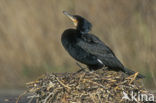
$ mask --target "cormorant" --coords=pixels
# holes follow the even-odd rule
[[[75,59],[80,62],[88,66],[89,70],[96,70],[101,68],[104,66],[108,67],[111,70],[117,71],[121,71],[129,75],[131,75],[135,73],[135,72],[124,67],[123,65],[118,59],[110,48],[103,42],[97,37],[94,35],[89,33],[92,27],[92,25],[89,21],[82,17],[78,15],[72,15],[68,13],[65,11],[63,11],[64,14],[71,19],[76,27],[76,29],[73,29],[71,28],[64,31],[61,38],[62,43],[67,52]],[[143,78],[144,76],[140,74],[138,74],[137,77],[139,78]]]

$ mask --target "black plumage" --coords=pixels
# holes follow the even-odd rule
[[[73,22],[76,27],[76,29],[68,29],[63,32],[61,39],[62,43],[64,47],[71,56],[78,61],[82,63],[87,65],[90,70],[96,70],[101,68],[104,66],[108,67],[111,70],[117,71],[121,71],[129,75],[131,75],[135,73],[135,72],[124,67],[120,61],[117,58],[111,49],[106,45],[97,37],[94,35],[89,33],[89,30],[90,32],[92,26],[90,22],[82,17],[77,15],[71,15],[64,11],[64,14],[68,16]],[[136,77],[143,78],[144,76],[140,74]]]

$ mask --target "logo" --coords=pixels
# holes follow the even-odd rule
[[[139,92],[135,92],[131,91],[130,94],[127,94],[127,93],[123,91],[123,95],[122,100],[126,99],[124,100],[135,101],[143,101],[141,102],[146,101],[154,101],[154,94],[143,94]]]

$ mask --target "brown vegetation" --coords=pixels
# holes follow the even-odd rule
[[[43,73],[48,72],[68,72],[77,71],[71,68],[75,66],[75,62],[65,51],[62,47],[60,40],[61,35],[64,30],[70,27],[73,27],[72,23],[62,14],[62,11],[65,10],[70,12],[74,14],[78,14],[85,17],[90,20],[93,25],[92,33],[96,34],[98,36],[107,44],[111,47],[117,56],[127,67],[146,75],[145,84],[150,88],[155,87],[156,83],[154,84],[156,76],[156,69],[155,71],[156,63],[156,45],[156,35],[154,34],[156,31],[156,0],[117,0],[119,1],[111,0],[47,0],[24,0],[0,0],[0,87],[22,87],[25,82],[35,78]]]

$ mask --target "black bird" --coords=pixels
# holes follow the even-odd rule
[[[91,32],[92,25],[89,21],[82,17],[78,15],[72,15],[64,11],[63,13],[72,20],[74,24],[76,27],[76,29],[72,29],[72,28],[65,30],[62,35],[61,40],[64,47],[71,56],[78,61],[88,66],[89,70],[96,70],[101,68],[104,66],[108,67],[111,70],[117,71],[121,71],[129,75],[131,75],[135,73],[135,72],[124,67],[123,65],[118,59],[110,48],[102,42],[99,38],[94,35],[89,33],[90,30]],[[143,78],[144,76],[140,74],[138,74],[137,78]]]

